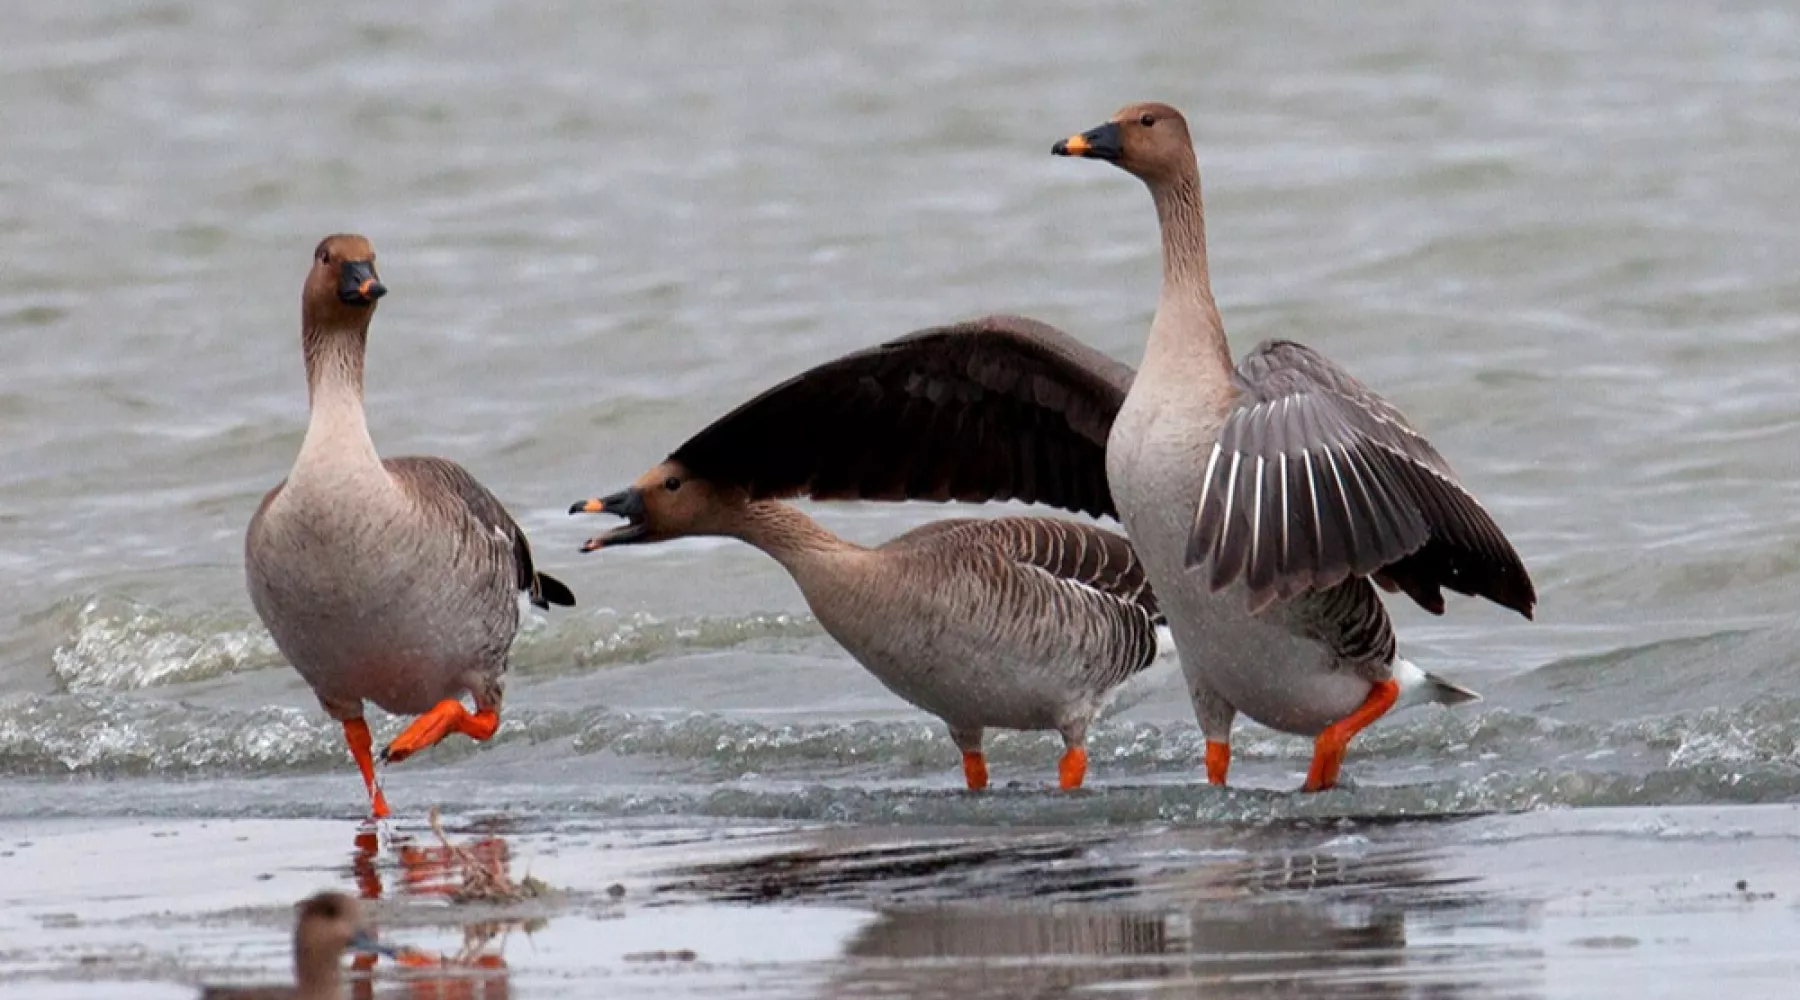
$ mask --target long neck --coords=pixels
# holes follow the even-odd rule
[[[859,550],[858,546],[832,533],[806,514],[789,504],[778,501],[753,501],[734,508],[718,533],[740,539],[766,552],[798,579],[819,556]]]
[[[1228,377],[1232,367],[1230,353],[1210,284],[1200,183],[1197,166],[1191,159],[1171,176],[1150,183],[1160,225],[1164,267],[1163,285],[1145,359],[1144,369],[1160,368],[1203,369],[1198,374],[1220,378]]]
[[[296,940],[295,954],[296,994],[299,1000],[319,1000],[341,996],[341,974],[338,950],[320,945],[301,938]]]
[[[329,330],[309,327],[302,333],[311,416],[297,467],[329,454],[332,461],[380,462],[367,427],[363,404],[363,377],[367,330]]]

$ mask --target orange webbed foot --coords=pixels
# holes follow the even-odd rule
[[[1303,790],[1307,792],[1318,792],[1335,787],[1341,765],[1351,739],[1362,730],[1388,712],[1397,700],[1399,692],[1398,684],[1390,680],[1375,683],[1364,703],[1345,718],[1323,730],[1316,739],[1315,752]]]
[[[381,759],[388,763],[396,763],[441,741],[453,732],[459,732],[477,740],[491,739],[499,727],[500,720],[496,709],[488,708],[469,713],[458,699],[446,699],[416,719],[381,752]]]

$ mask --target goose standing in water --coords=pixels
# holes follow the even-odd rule
[[[1106,160],[1144,180],[1155,202],[1163,241],[1164,280],[1143,364],[1109,434],[1107,477],[1127,530],[1166,609],[1206,745],[1209,780],[1225,782],[1232,722],[1239,711],[1272,728],[1317,738],[1306,790],[1333,788],[1348,742],[1359,731],[1402,703],[1469,701],[1476,695],[1397,658],[1391,624],[1374,586],[1402,591],[1433,614],[1444,611],[1443,588],[1491,600],[1530,618],[1536,601],[1534,586],[1511,544],[1442,458],[1397,409],[1321,354],[1295,343],[1271,340],[1234,366],[1210,285],[1198,168],[1186,121],[1172,106],[1150,103],[1127,106],[1105,124],[1056,144],[1053,153]]]
[[[379,458],[369,434],[362,405],[366,339],[377,301],[385,294],[369,241],[357,235],[334,235],[319,243],[302,293],[302,339],[311,414],[302,446],[288,477],[267,494],[251,522],[246,539],[246,574],[251,601],[284,655],[310,684],[326,711],[340,721],[367,788],[374,817],[390,813],[375,776],[371,734],[362,714],[365,699],[395,714],[419,716],[381,754],[396,762],[458,731],[482,741],[497,731],[507,654],[519,622],[518,593],[525,592],[537,607],[575,603],[566,585],[535,570],[526,537],[498,500],[458,464],[432,457]],[[478,711],[469,714],[459,697],[470,691]]]
[[[295,986],[208,987],[203,990],[200,1000],[337,1000],[342,996],[341,977],[341,958],[346,949],[393,955],[395,950],[378,942],[363,923],[358,902],[340,892],[322,892],[301,902],[297,907],[294,941]]]
[[[1090,524],[1052,518],[949,519],[927,524],[871,549],[843,540],[779,497],[882,498],[935,494],[931,468],[909,469],[900,454],[911,447],[905,418],[885,428],[863,419],[853,435],[835,418],[882,407],[882,384],[901,378],[889,365],[894,352],[878,347],[825,364],[763,394],[700,432],[625,491],[575,504],[570,513],[608,513],[626,518],[627,524],[588,542],[583,551],[702,535],[735,537],[768,553],[792,576],[823,628],[891,691],[944,721],[961,752],[968,788],[983,789],[988,779],[982,744],[984,729],[1056,730],[1067,747],[1058,769],[1061,788],[1080,787],[1087,769],[1087,727],[1119,685],[1155,660],[1160,614],[1135,553],[1122,536]],[[1117,408],[1131,371],[1031,321],[1000,317],[983,322],[997,337],[1016,332],[1079,358],[1089,366],[1094,419]],[[1105,504],[1104,481],[1095,474],[1084,484],[1069,483],[1072,494]],[[887,399],[905,407],[904,393]]]

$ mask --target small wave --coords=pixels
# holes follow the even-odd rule
[[[0,771],[13,775],[87,774],[101,776],[169,775],[200,772],[237,773],[270,773],[344,763],[341,730],[322,715],[277,705],[244,711],[202,708],[141,697],[98,694],[24,695],[0,701]]]
[[[454,739],[405,769],[443,774],[477,787],[498,768],[584,775],[583,807],[630,812],[662,809],[754,818],[977,820],[985,807],[955,806],[943,816],[900,815],[957,783],[956,754],[940,724],[924,716],[894,721],[775,723],[707,713],[669,716],[604,709],[548,710],[519,706],[487,748]],[[1710,709],[1611,723],[1569,723],[1507,710],[1412,713],[1363,733],[1346,764],[1347,791],[1317,798],[1321,809],[1364,809],[1399,815],[1576,806],[1775,801],[1800,795],[1800,697],[1764,700],[1740,710]],[[160,776],[277,774],[348,769],[338,726],[311,707],[204,708],[141,693],[17,695],[0,702],[0,771],[16,775]],[[1195,727],[1111,720],[1097,725],[1090,738],[1093,789],[1108,802],[1135,803],[1126,788],[1147,783],[1158,788],[1154,806],[1140,802],[1097,818],[1176,819],[1184,808],[1217,818],[1218,793],[1202,787],[1204,742]],[[1244,726],[1234,741],[1235,779],[1269,791],[1240,790],[1246,795],[1285,796],[1308,765],[1310,741]],[[1033,794],[1051,787],[1061,743],[1050,734],[995,732],[987,743],[991,769],[1000,788],[1013,783]],[[1045,819],[1083,810],[1080,796],[1048,808]],[[376,718],[378,738],[398,730],[399,720]],[[619,791],[648,781],[647,795]],[[1313,806],[1283,805],[1297,817]]]
[[[62,689],[72,693],[133,690],[212,678],[239,671],[266,668],[284,662],[265,629],[218,615],[179,616],[124,598],[96,596],[82,599],[70,618],[67,637],[51,651],[52,674]]]
[[[525,676],[584,672],[595,667],[648,662],[665,656],[724,650],[765,641],[814,639],[825,634],[811,615],[784,613],[755,613],[739,616],[702,616],[663,618],[640,612],[626,615],[605,611],[591,616],[550,623],[537,614],[529,618],[514,649],[512,670]]]
[[[56,638],[49,655],[52,676],[61,690],[72,693],[133,691],[208,680],[235,673],[286,666],[268,631],[241,612],[177,613],[116,595],[90,595],[61,602],[44,613]],[[737,616],[660,618],[642,613],[626,615],[604,612],[590,616],[555,621],[535,613],[526,615],[512,658],[512,670],[526,676],[580,674],[598,667],[648,662],[666,656],[715,651],[770,641],[817,639],[825,634],[809,614],[759,613]]]

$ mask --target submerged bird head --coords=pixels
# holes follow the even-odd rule
[[[308,329],[366,329],[376,303],[386,292],[376,269],[374,247],[365,237],[353,234],[339,234],[326,237],[318,246],[303,291],[303,318]]]
[[[1173,178],[1192,168],[1194,152],[1186,121],[1178,110],[1166,103],[1146,102],[1125,106],[1105,123],[1056,143],[1052,148],[1053,154],[1106,160],[1150,183]]]
[[[334,970],[345,949],[391,954],[393,950],[379,943],[363,923],[359,903],[344,893],[327,891],[312,896],[296,905],[297,917],[295,936],[296,963],[302,976],[319,973],[326,964]]]
[[[575,503],[569,513],[604,513],[624,517],[628,523],[583,544],[583,552],[612,546],[663,541],[681,537],[725,533],[733,510],[742,506],[742,491],[725,491],[703,478],[695,477],[679,462],[668,460],[652,468],[625,490]]]

